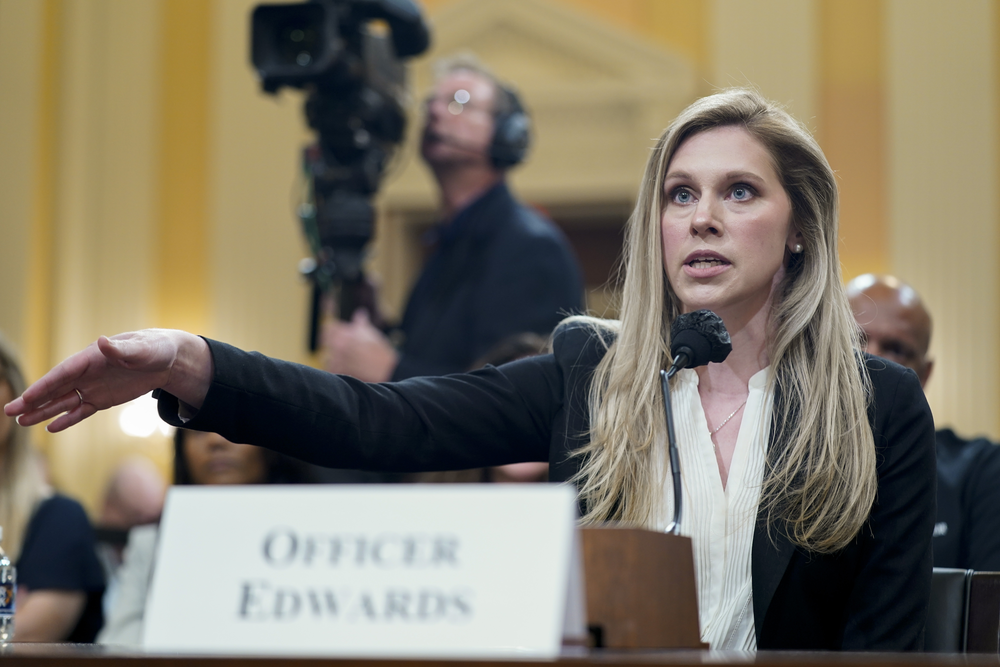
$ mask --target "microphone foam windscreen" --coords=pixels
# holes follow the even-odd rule
[[[732,348],[730,337],[720,317],[710,310],[700,310],[678,316],[671,325],[671,353],[675,358],[682,347],[688,347],[693,354],[687,367],[692,368],[704,365],[710,362],[719,363],[725,360]]]

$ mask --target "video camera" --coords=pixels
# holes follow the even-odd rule
[[[406,72],[401,60],[423,53],[429,45],[429,31],[418,6],[411,0],[314,0],[306,3],[259,5],[253,10],[251,59],[264,91],[273,95],[285,86],[308,91],[304,112],[309,126],[317,133],[317,142],[303,149],[303,165],[310,182],[310,201],[300,207],[299,216],[314,257],[303,271],[313,282],[313,302],[310,320],[309,350],[317,350],[321,296],[337,289],[341,319],[347,319],[365,301],[364,250],[374,231],[374,210],[371,201],[380,184],[385,168],[404,137],[406,121]]]

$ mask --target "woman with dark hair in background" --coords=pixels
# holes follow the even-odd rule
[[[920,648],[929,597],[936,480],[932,415],[913,372],[864,354],[840,276],[837,180],[817,143],[801,124],[753,90],[735,89],[698,100],[677,116],[651,151],[626,237],[621,322],[572,317],[554,335],[552,353],[466,374],[373,385],[253,354],[182,332],[154,330],[103,338],[65,361],[5,409],[29,425],[60,415],[48,428],[61,431],[100,410],[158,388],[163,419],[257,443],[322,465],[405,471],[469,468],[548,459],[551,479],[576,483],[588,525],[608,522],[664,530],[674,510],[659,371],[671,366],[671,325],[680,314],[708,309],[720,315],[732,338],[732,351],[723,362],[680,371],[673,379],[673,403],[688,512],[680,531],[692,537],[702,639],[716,649],[911,650]]]
[[[178,428],[174,437],[174,485],[189,485],[293,484],[303,482],[300,464],[277,453],[254,446],[234,443],[215,433],[194,431]],[[135,527],[130,532],[120,572],[120,591],[98,638],[98,643],[137,647],[141,645],[146,601],[153,573],[158,532],[158,524]]]
[[[17,568],[18,576],[14,640],[20,642],[92,642],[102,624],[101,599],[105,585],[103,570],[96,555],[93,532],[83,508],[75,501],[57,494],[44,482],[40,459],[28,439],[26,430],[4,415],[0,415],[0,525],[3,529],[2,547]],[[18,362],[9,344],[0,335],[0,402],[5,402],[21,393],[26,386]]]
[[[215,433],[177,429],[174,438],[174,485],[274,484],[289,484],[306,482],[299,462],[257,446],[234,443]]]

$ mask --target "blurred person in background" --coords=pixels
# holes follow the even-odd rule
[[[1000,447],[985,438],[967,439],[960,437],[951,429],[938,429],[935,434],[937,461],[937,506],[933,537],[934,566],[985,571],[1000,571]],[[847,283],[847,291],[856,320],[863,330],[866,351],[912,369],[922,385],[925,389],[935,364],[929,355],[932,329],[932,319],[920,296],[912,287],[895,277],[864,274]]]
[[[371,321],[370,314],[360,309],[351,322],[330,321],[323,331],[326,370],[371,382],[462,372],[504,338],[526,331],[547,336],[565,316],[583,311],[583,276],[567,240],[554,224],[516,199],[506,184],[507,171],[521,162],[530,144],[530,119],[516,93],[470,54],[443,60],[436,66],[436,81],[426,101],[421,154],[439,189],[440,225],[427,239],[432,251],[410,295],[401,324],[394,334],[401,341],[398,349]]]
[[[118,570],[122,563],[124,549],[130,529],[136,526],[155,523],[159,520],[166,494],[166,483],[154,463],[144,456],[130,456],[121,462],[115,469],[105,489],[101,511],[96,523],[96,531],[98,555],[104,569],[107,585],[103,600],[103,609],[106,617],[114,604],[119,589]]]
[[[101,598],[105,585],[104,573],[96,554],[93,532],[85,512],[79,503],[56,493],[45,481],[34,450],[27,438],[27,432],[9,417],[0,414],[0,524],[3,528],[2,546],[17,568],[18,582],[15,619],[15,640],[21,642],[92,642],[102,624]],[[26,385],[14,352],[4,338],[0,335],[0,401],[5,401],[23,391]]]
[[[442,375],[465,371],[503,339],[525,331],[547,336],[564,316],[583,312],[583,278],[574,253],[560,230],[534,209],[517,200],[506,183],[507,172],[522,161],[530,145],[530,119],[514,89],[500,80],[473,56],[465,54],[441,60],[435,67],[436,81],[425,102],[421,154],[438,187],[440,224],[423,238],[430,254],[410,295],[400,326],[384,330],[381,314],[359,309],[349,323],[330,318],[322,332],[324,369],[370,382],[395,381],[415,376]],[[407,478],[397,473],[331,469],[315,474],[320,481],[339,483],[395,483]]]
[[[100,516],[97,523],[100,527],[127,530],[134,526],[153,523],[159,520],[165,498],[166,484],[158,469],[148,458],[141,456],[131,456],[122,461],[115,469],[105,489]]]
[[[299,463],[279,454],[255,446],[234,443],[214,433],[191,431],[177,428],[174,439],[174,485],[210,485],[287,484],[304,482],[303,469]],[[138,647],[142,641],[146,603],[155,565],[155,554],[159,528],[158,524],[136,526],[130,531],[122,565],[119,571],[119,593],[108,613],[106,623],[98,638],[98,643]]]

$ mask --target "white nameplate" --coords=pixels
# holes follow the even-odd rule
[[[581,637],[584,633],[582,578],[577,545],[575,492],[563,485],[336,485],[326,486],[176,487],[170,491],[164,513],[153,580],[145,621],[144,647],[149,651],[280,655],[284,654],[372,657],[553,657],[559,654],[563,636]]]

